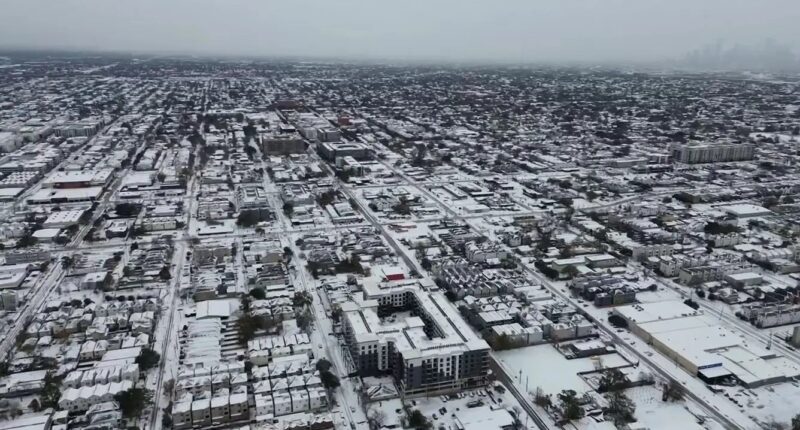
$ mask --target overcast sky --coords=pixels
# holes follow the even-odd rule
[[[692,50],[714,42],[756,44],[770,38],[800,52],[800,0],[332,0],[0,0],[0,47],[88,49],[122,51],[277,56],[460,61],[553,62],[652,61],[679,57]]]

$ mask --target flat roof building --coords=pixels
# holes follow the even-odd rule
[[[44,222],[43,226],[47,228],[62,228],[71,226],[79,223],[84,211],[82,210],[66,210],[62,211],[53,211]]]
[[[81,170],[71,171],[57,171],[43,181],[42,186],[53,188],[79,188],[95,186],[103,186],[109,183],[113,175],[113,169],[103,169],[94,171],[90,170],[86,171]]]
[[[350,156],[357,160],[362,160],[367,158],[369,153],[369,148],[365,145],[361,143],[340,143],[324,142],[317,145],[318,151],[323,158],[333,161],[337,158]]]
[[[41,189],[28,198],[27,202],[31,204],[70,203],[75,202],[92,202],[98,199],[103,191],[103,187],[97,186],[92,187],[69,189],[59,189],[45,188]]]
[[[706,144],[674,145],[671,149],[671,153],[674,160],[681,163],[692,164],[751,160],[755,157],[755,145],[749,143],[735,144],[718,143],[720,144]]]
[[[343,303],[342,308],[346,339],[356,366],[360,374],[365,376],[389,373],[393,375],[400,389],[408,396],[454,391],[484,385],[488,371],[489,345],[476,335],[442,294],[423,292],[417,281],[383,283],[365,286],[363,301]]]
[[[49,430],[53,425],[52,413],[44,413],[40,414],[26,414],[18,418],[0,423],[0,430]]]
[[[667,302],[645,303],[616,307],[613,312],[626,320],[631,331],[691,373],[710,383],[722,378],[733,376],[747,387],[754,387],[783,381],[800,376],[800,366],[788,359],[758,345],[749,343],[741,336],[720,325],[713,319],[679,301],[665,301]]]

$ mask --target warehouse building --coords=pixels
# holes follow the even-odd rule
[[[709,383],[714,383],[724,379],[733,377],[743,385],[750,388],[781,382],[800,376],[800,366],[771,350],[767,350],[759,345],[749,343],[739,335],[718,324],[716,320],[678,301],[646,303],[616,307],[613,312],[627,321],[629,329],[653,347],[690,373]]]

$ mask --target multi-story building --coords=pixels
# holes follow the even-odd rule
[[[237,210],[242,211],[243,209],[247,209],[269,207],[269,205],[266,192],[263,187],[254,185],[243,185],[236,188],[236,200]]]
[[[492,260],[500,260],[504,259],[508,256],[508,252],[495,243],[487,242],[480,243],[472,241],[474,242],[468,242],[465,246],[465,251],[467,259],[471,262],[486,262]]]
[[[82,121],[68,122],[54,125],[53,132],[56,136],[68,138],[75,137],[89,137],[97,133],[104,124],[102,120],[98,119],[98,120],[87,119]]]
[[[755,146],[749,143],[739,144],[731,144],[702,144],[680,145],[672,145],[671,150],[672,156],[675,161],[688,164],[739,161],[752,160],[755,155]]]
[[[318,128],[316,135],[317,139],[321,142],[338,142],[341,138],[341,134],[338,129],[327,127],[329,128]]]
[[[778,304],[747,304],[743,305],[740,312],[742,316],[753,324],[760,328],[765,328],[800,322],[800,305],[788,303],[780,303]]]
[[[9,152],[13,151],[19,147],[22,143],[23,139],[19,134],[11,132],[0,131],[0,149],[4,152]]]
[[[241,213],[249,213],[258,217],[258,219],[264,221],[272,219],[272,212],[268,201],[266,192],[263,187],[254,185],[244,185],[238,187],[235,195],[236,209]]]
[[[367,146],[361,143],[355,143],[351,142],[345,143],[338,143],[326,142],[318,145],[317,149],[322,157],[332,161],[339,157],[345,157],[350,156],[357,160],[363,160],[367,158],[369,153],[369,150]]]
[[[355,176],[360,176],[364,175],[365,170],[363,165],[352,157],[347,155],[346,157],[338,157],[336,160],[336,166],[341,169]]]
[[[284,203],[289,203],[295,205],[308,205],[314,203],[315,199],[308,186],[300,184],[289,184],[281,187],[281,198]]]
[[[51,255],[49,251],[42,249],[23,249],[5,253],[6,264],[35,263],[51,259]]]
[[[636,298],[636,285],[623,277],[616,275],[604,273],[588,273],[579,276],[570,281],[569,287],[586,300],[592,300],[597,307],[625,304],[634,302]]]
[[[306,144],[299,134],[295,133],[282,133],[278,134],[270,134],[263,137],[263,148],[266,154],[271,155],[279,155],[300,154],[306,151]]]
[[[678,277],[679,282],[685,285],[696,285],[704,282],[720,280],[727,275],[749,272],[753,270],[754,265],[746,262],[731,259],[733,260],[713,260],[706,264],[690,267],[682,267],[679,272]]]
[[[355,366],[362,376],[392,374],[404,395],[409,396],[454,391],[484,385],[488,371],[489,345],[475,334],[441,293],[430,293],[422,291],[417,280],[365,285],[363,300],[342,304],[346,340]],[[402,312],[402,316],[398,318],[397,312]]]

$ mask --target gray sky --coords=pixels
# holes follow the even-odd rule
[[[475,61],[546,62],[650,61],[679,57],[691,50],[716,42],[755,44],[770,38],[800,52],[800,0],[279,0],[0,0],[0,47],[59,48],[210,54]]]

